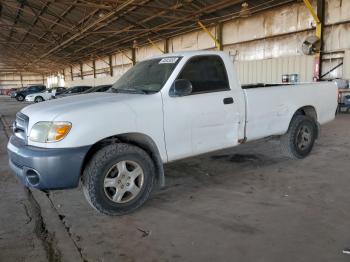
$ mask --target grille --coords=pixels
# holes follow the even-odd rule
[[[11,162],[17,167],[21,169],[25,166],[24,165],[19,163],[20,162],[15,161],[12,159],[11,158]]]
[[[27,130],[29,121],[29,117],[20,112],[16,114],[16,119],[13,125],[13,131],[15,135],[16,136],[26,142],[27,138]]]

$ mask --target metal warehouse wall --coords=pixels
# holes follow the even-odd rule
[[[308,35],[314,34],[314,22],[303,3],[296,3],[291,5],[270,10],[245,18],[234,19],[223,24],[223,39],[224,51],[235,55],[236,64],[242,83],[263,82],[281,82],[282,74],[300,74],[300,81],[312,81],[313,71],[313,56],[304,56],[301,51],[301,44]],[[344,66],[340,67],[329,75],[329,77],[349,77],[349,73],[343,73],[344,68],[350,68],[346,63],[350,63],[349,59],[344,59],[346,50],[350,48],[350,0],[345,1],[339,0],[326,0],[326,6],[325,53],[323,64],[323,72],[327,71],[344,60]],[[69,67],[64,70],[65,74],[66,85],[87,84],[92,85],[112,83],[124,72],[131,67],[131,61],[127,58],[132,56],[130,51],[113,55],[112,65],[114,72],[114,77],[109,76],[108,58],[96,61],[96,78],[93,77],[91,62],[83,63],[83,77],[80,72],[80,65],[73,67],[73,82]],[[178,36],[168,39],[168,52],[184,51],[182,50],[214,49],[215,45],[213,41],[204,31],[198,31]],[[140,61],[161,53],[156,47],[149,45],[136,49],[136,60]],[[156,42],[160,49],[164,50],[164,41]],[[214,35],[218,34],[216,26],[209,29]]]
[[[242,84],[257,83],[281,83],[281,76],[284,74],[299,74],[299,81],[304,82],[309,82],[313,81],[313,70],[314,58],[311,56],[290,56],[288,57],[284,57],[272,59],[267,59],[247,61],[236,61],[236,68]]]
[[[16,87],[21,87],[34,84],[45,84],[46,80],[44,76],[39,74],[25,73],[21,74],[15,73],[0,73],[0,88],[7,88],[5,89]]]
[[[344,60],[344,65],[343,76],[345,79],[349,79],[350,81],[350,49],[345,51]]]

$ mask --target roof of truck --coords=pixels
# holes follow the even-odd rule
[[[221,51],[180,51],[182,52],[168,53],[159,55],[150,57],[144,60],[156,59],[154,58],[171,57],[176,57],[174,56],[180,57],[178,56],[185,57],[189,57],[201,55],[219,55],[226,54],[225,52]]]
[[[225,53],[222,51],[217,51],[204,50],[200,51],[185,51],[170,53],[163,54],[156,57],[164,57],[181,56],[186,57],[200,55],[211,55],[209,54],[217,55],[221,55]]]

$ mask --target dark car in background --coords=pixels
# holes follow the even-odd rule
[[[96,86],[90,89],[89,89],[82,93],[83,94],[91,93],[96,92],[105,92],[109,90],[112,86],[113,85],[98,85],[100,86]]]
[[[55,87],[51,89],[51,94],[52,92],[55,96],[60,95],[66,92],[67,92],[67,88],[63,87]]]
[[[13,97],[16,98],[17,101],[24,101],[26,96],[30,94],[43,92],[46,90],[46,86],[44,85],[33,85],[26,87],[15,92],[14,91]]]
[[[9,95],[11,98],[15,98],[16,92],[23,89],[24,88],[12,88],[10,92],[9,91]]]
[[[92,88],[91,86],[74,86],[72,87],[67,89],[66,92],[63,93],[59,95],[56,95],[55,98],[59,98],[75,95],[80,94]]]

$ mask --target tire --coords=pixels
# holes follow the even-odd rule
[[[96,153],[89,162],[83,172],[82,180],[83,192],[88,202],[93,208],[102,213],[107,215],[114,216],[123,215],[131,212],[142,206],[149,197],[153,188],[155,176],[155,169],[154,164],[150,157],[145,151],[138,147],[132,145],[121,143],[109,145],[103,148]]]
[[[295,159],[302,159],[308,156],[312,150],[315,141],[317,137],[317,125],[314,120],[310,117],[302,115],[296,115],[292,119],[287,133],[281,137],[281,148],[284,155],[290,158]]]
[[[16,100],[21,102],[25,100],[23,99],[26,98],[22,95],[18,95],[17,97],[16,95]]]
[[[44,101],[43,97],[39,96],[37,97],[35,97],[34,101],[35,103],[42,102]]]

